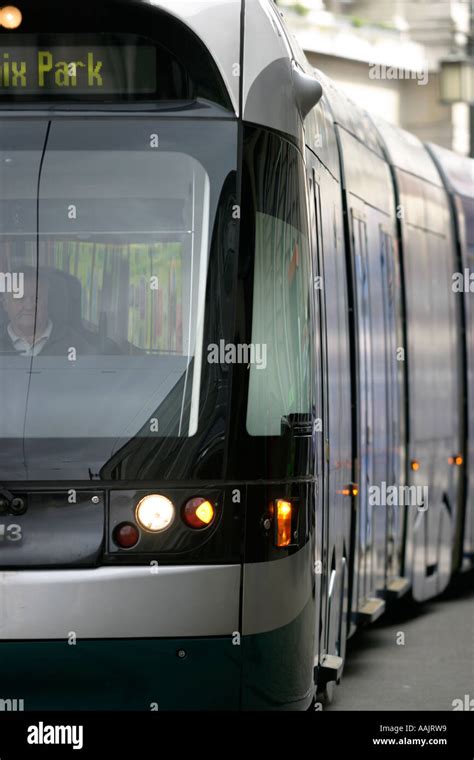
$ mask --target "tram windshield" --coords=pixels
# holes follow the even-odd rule
[[[0,133],[0,400],[0,479],[41,478],[41,441],[66,439],[84,442],[84,456],[74,445],[55,469],[68,472],[68,457],[76,463],[69,468],[70,476],[79,477],[97,470],[127,441],[136,437],[193,437],[198,427],[209,247],[223,185],[236,163],[235,128],[233,122],[208,122],[205,129],[191,121],[152,121],[136,119],[2,122]],[[94,459],[90,442],[94,438],[108,442]],[[52,460],[45,447],[44,462]]]

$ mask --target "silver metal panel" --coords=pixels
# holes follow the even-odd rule
[[[418,137],[389,123],[375,115],[371,115],[371,119],[377,128],[387,151],[391,163],[398,168],[422,178],[438,186],[442,186],[442,182],[433,160]]]
[[[474,565],[474,297],[473,293],[465,291],[464,300],[466,316],[466,332],[468,376],[467,382],[468,388],[468,456],[467,461],[468,483],[468,491],[466,505],[464,536],[465,565],[469,564]],[[461,238],[461,246],[463,254],[463,267],[468,269],[471,273],[474,272],[474,199],[464,198],[456,198],[456,205],[460,222]]]
[[[425,182],[423,185],[423,191],[425,210],[425,224],[426,228],[441,235],[446,237],[446,253],[449,253],[449,242],[453,234],[453,227],[447,194],[444,188],[440,188]],[[450,260],[454,263],[454,256],[449,256]]]
[[[320,299],[321,308],[325,308],[327,339],[327,408],[326,437],[330,442],[328,449],[327,480],[323,488],[324,512],[319,508],[316,515],[316,526],[323,521],[322,530],[316,534],[318,542],[314,559],[321,560],[324,576],[316,575],[316,598],[321,605],[321,616],[324,621],[324,630],[320,638],[318,654],[344,658],[348,607],[348,562],[351,539],[351,519],[350,498],[342,494],[352,478],[351,465],[352,416],[351,411],[350,376],[346,369],[350,363],[349,328],[347,315],[348,298],[345,274],[345,257],[340,186],[319,163],[315,161],[319,179],[320,206],[315,230],[320,229],[320,245],[322,253],[322,273],[326,297]],[[320,342],[316,339],[316,352]],[[321,546],[325,542],[325,552]]]
[[[403,388],[403,378],[396,360],[396,349],[401,337],[401,305],[394,297],[399,288],[399,273],[395,250],[396,232],[394,187],[388,163],[381,154],[379,138],[374,126],[366,130],[366,115],[338,92],[333,85],[323,78],[323,85],[333,110],[342,153],[344,183],[351,215],[359,303],[357,310],[360,320],[364,311],[368,314],[367,324],[359,324],[359,384],[361,397],[361,410],[365,410],[366,419],[360,430],[360,472],[358,478],[360,489],[357,504],[355,578],[353,588],[353,610],[384,589],[385,579],[401,573],[400,560],[403,536],[400,514],[388,505],[370,506],[366,483],[382,489],[384,484],[401,485],[403,431],[398,421],[394,422],[394,404],[397,408]]]
[[[273,63],[281,59],[291,61],[292,53],[288,43],[286,35],[277,22],[267,0],[250,0],[245,6],[244,57],[243,88],[244,118],[248,119],[246,112],[248,95],[255,81],[263,71]],[[268,100],[285,100],[281,97],[275,98],[275,91],[269,91],[267,97],[266,102],[261,104],[261,110],[263,115],[268,104]],[[276,79],[274,83],[275,87],[279,84]]]
[[[255,79],[246,96],[243,115],[245,121],[275,129],[295,137],[301,141],[303,140],[302,121],[297,107],[293,88],[291,59],[287,58],[281,58],[270,63]],[[278,89],[278,97],[274,97],[275,89]],[[246,67],[244,77],[248,72]]]
[[[387,163],[344,129],[339,129],[343,155],[345,186],[347,191],[363,199],[372,206],[379,209],[389,216],[394,216],[395,206],[393,188],[389,167]]]
[[[243,625],[243,635],[263,633],[279,628],[291,622],[301,613],[311,596],[314,573],[314,566],[310,541],[301,550],[286,558],[268,562],[244,564]]]
[[[474,198],[474,159],[459,155],[445,148],[429,143],[427,146],[429,150],[435,157],[440,166],[445,178],[449,189],[454,192],[467,197]]]
[[[340,181],[340,169],[339,154],[334,123],[328,99],[323,90],[323,95],[319,103],[308,115],[304,122],[305,143],[317,156],[318,158],[331,173],[334,178]]]
[[[174,0],[150,0],[150,5],[163,10],[180,19],[192,29],[207,47],[218,67],[229,92],[236,114],[239,110],[239,78],[237,69],[240,59],[240,30],[241,0]],[[249,0],[253,5],[257,0]]]
[[[301,133],[301,119],[297,110],[292,78],[292,52],[288,42],[286,33],[267,0],[252,0],[245,7],[244,58],[243,85],[243,117],[246,121],[265,126],[299,137]]]
[[[406,293],[411,437],[408,456],[420,464],[417,472],[410,471],[409,486],[428,487],[428,507],[422,511],[415,505],[408,506],[406,572],[411,575],[414,598],[422,600],[440,592],[447,584],[451,568],[450,550],[459,501],[459,473],[448,463],[449,457],[459,450],[460,442],[459,394],[460,370],[457,344],[459,333],[451,278],[455,262],[451,222],[447,195],[444,189],[409,172],[396,168],[395,173],[402,209],[402,240]],[[419,165],[414,153],[412,170]],[[450,504],[451,515],[446,507],[445,500]]]
[[[0,639],[66,639],[71,631],[79,638],[130,638],[229,635],[238,629],[239,615],[240,565],[223,566],[105,567],[87,570],[76,570],[0,572]]]
[[[459,268],[462,275],[474,271],[474,160],[461,156],[433,144],[428,144],[427,148],[433,156],[444,180],[446,187],[453,197],[461,259]],[[465,568],[471,563],[474,550],[474,476],[474,413],[474,311],[472,307],[472,294],[465,286],[465,292],[461,295],[465,312],[466,326],[468,415],[467,425],[468,431],[468,448],[466,464],[468,479],[465,505],[463,543],[461,550],[460,565]]]
[[[383,154],[377,131],[372,121],[364,110],[362,109],[343,92],[332,80],[327,77],[319,70],[315,70],[318,79],[322,85],[330,104],[335,123],[339,124],[346,130],[359,140],[361,144],[365,145],[382,158]]]
[[[335,178],[339,179],[339,158],[332,114],[327,97],[324,96],[324,84],[323,91],[323,96],[320,102],[312,109],[304,120],[305,143],[318,157],[323,164],[328,168]],[[267,0],[267,4],[274,19],[274,24],[277,31],[286,41],[289,54],[298,64],[305,73],[316,78],[321,84],[329,82],[322,73],[312,66],[298,43],[296,36],[292,34],[286,25],[284,13],[274,5],[273,0]]]
[[[412,225],[423,229],[426,225],[425,208],[423,190],[423,183],[421,179],[413,175],[397,169],[395,173],[398,189],[400,212],[403,216],[402,220],[405,225]]]
[[[245,120],[285,132],[297,138],[301,138],[301,120],[296,103],[292,74],[292,59],[297,60],[306,73],[314,75],[313,70],[294,40],[290,40],[290,35],[274,6],[272,0],[246,0],[245,7],[243,72],[240,71],[241,21],[241,0],[149,0],[150,5],[163,10],[180,19],[193,30],[206,46],[216,63],[226,85],[236,113],[239,114],[240,76],[243,84],[243,116]],[[273,97],[278,88],[279,98]]]

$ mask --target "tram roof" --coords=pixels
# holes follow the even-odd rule
[[[242,32],[242,0],[141,0],[144,4],[163,10],[186,24],[200,39],[209,51],[217,65],[230,96],[236,114],[239,114],[240,76],[240,64],[243,59],[242,84],[243,118],[254,123],[270,126],[283,132],[297,136],[301,134],[301,119],[297,108],[292,71],[292,61],[297,61],[298,68],[315,79],[314,71],[281,20],[281,15],[273,0],[245,0],[244,51],[241,50]],[[279,97],[273,97],[278,88]]]
[[[230,95],[235,112],[238,113],[239,95],[239,77],[234,74],[235,66],[240,60],[240,48],[241,0],[138,0],[144,4],[160,9],[180,20],[196,34],[209,51],[218,67],[224,82]],[[251,4],[259,0],[250,0]],[[128,0],[119,0],[120,3]]]
[[[420,140],[413,135],[376,117],[371,117],[359,106],[348,99],[335,84],[313,68],[282,20],[282,14],[272,0],[245,0],[245,16],[242,20],[243,0],[134,0],[140,4],[160,9],[184,23],[205,45],[219,70],[230,97],[235,113],[239,116],[240,84],[242,79],[243,118],[247,121],[274,129],[300,138],[303,133],[303,120],[298,109],[294,77],[294,61],[301,72],[322,83],[324,90],[322,102],[311,109],[305,125],[310,141],[314,138],[313,131],[328,130],[328,104],[331,109],[332,117],[380,155],[383,141],[392,164],[411,172],[415,165],[418,175],[435,184],[442,185],[441,179],[432,158]],[[472,176],[472,164],[468,168],[464,158],[456,159],[450,151],[445,151],[439,159],[455,190],[464,194]],[[131,0],[113,0],[125,4]],[[239,67],[243,60],[243,72]]]
[[[401,128],[387,122],[379,116],[372,114],[371,117],[384,143],[387,153],[389,162],[395,167],[403,171],[417,176],[434,185],[442,187],[443,183],[433,159],[420,139],[415,135]]]
[[[474,198],[474,160],[460,155],[434,144],[429,143],[428,146],[430,151],[434,156],[446,180],[448,186],[451,191],[463,196]]]

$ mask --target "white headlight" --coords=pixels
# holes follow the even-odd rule
[[[169,527],[173,520],[175,515],[175,510],[171,501],[167,498],[161,495],[154,494],[143,497],[138,504],[136,508],[136,517],[139,524],[146,530],[153,532],[158,532],[163,531]]]

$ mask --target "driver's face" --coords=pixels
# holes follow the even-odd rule
[[[4,307],[9,317],[12,328],[17,334],[31,337],[35,329],[35,321],[36,323],[36,334],[41,333],[45,329],[48,322],[48,285],[44,282],[40,282],[38,286],[35,277],[27,276],[24,282],[24,293],[22,298],[14,298],[12,293],[5,294],[4,299]]]

